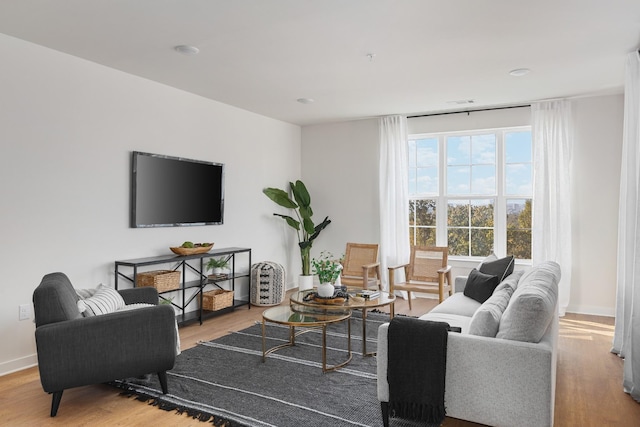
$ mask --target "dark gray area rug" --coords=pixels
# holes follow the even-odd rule
[[[262,363],[262,346],[261,323],[209,342],[203,342],[193,348],[184,351],[177,357],[174,369],[168,372],[169,393],[163,396],[155,374],[146,379],[130,379],[113,383],[124,390],[123,394],[132,396],[166,410],[174,410],[220,426],[306,426],[383,426],[376,388],[376,358],[362,356],[362,322],[360,312],[356,310],[351,321],[351,342],[353,358],[348,365],[335,371],[323,373],[321,367],[321,331],[317,329],[296,337],[296,346],[283,348],[267,356],[266,362]],[[333,365],[347,358],[347,322],[342,322],[327,328],[327,363]],[[387,314],[367,313],[367,351],[376,350],[378,326],[390,319]],[[267,323],[267,349],[283,343],[288,340],[288,327]]]

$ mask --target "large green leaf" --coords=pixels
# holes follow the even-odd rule
[[[274,213],[273,216],[278,216],[282,218],[286,221],[288,225],[297,230],[300,230],[300,222],[289,216],[280,214]]]
[[[303,224],[305,232],[309,235],[313,234],[315,230],[315,227],[313,222],[311,218],[309,217],[303,217]]]
[[[310,206],[310,196],[306,187],[302,181],[298,180],[295,184],[291,183],[290,184],[294,197],[299,206],[309,208]]]
[[[323,222],[317,225],[308,240],[311,241],[315,240],[323,229],[327,227],[331,222],[332,221],[328,219],[328,215],[323,221]]]
[[[297,208],[299,206],[292,200],[291,200],[286,192],[280,189],[274,188],[263,188],[263,193],[273,201],[279,205],[286,208],[293,209]]]

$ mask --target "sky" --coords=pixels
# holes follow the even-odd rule
[[[503,154],[506,162],[505,173],[505,195],[510,196],[532,196],[531,131],[505,132],[504,143],[504,154],[498,151],[499,145],[494,134],[450,136],[442,144],[446,154],[446,192],[448,196],[467,195],[484,195],[491,196],[497,194],[496,162]],[[411,196],[420,195],[437,195],[439,182],[438,175],[439,158],[438,145],[438,136],[409,141],[409,192]]]

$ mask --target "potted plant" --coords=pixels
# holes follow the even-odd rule
[[[322,251],[319,258],[312,260],[313,269],[314,273],[318,275],[319,283],[317,290],[318,296],[323,297],[329,297],[333,296],[335,290],[334,285],[337,279],[339,278],[342,268],[340,261],[334,258],[332,254],[326,251]]]
[[[328,226],[331,222],[327,216],[320,224],[315,225],[312,219],[313,213],[310,203],[310,196],[306,187],[302,181],[298,180],[294,183],[290,182],[290,190],[293,196],[294,200],[289,197],[288,193],[283,190],[275,188],[264,188],[263,193],[278,205],[288,209],[292,209],[295,213],[296,217],[275,213],[273,215],[283,218],[289,226],[295,229],[297,234],[300,251],[302,267],[302,275],[312,277],[310,263],[310,252],[313,242],[318,236],[322,230]]]
[[[228,267],[228,260],[223,258],[211,258],[206,265],[207,269],[212,271],[212,274],[222,274],[224,269]]]

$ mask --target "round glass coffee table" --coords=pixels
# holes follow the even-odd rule
[[[347,308],[327,310],[320,307],[313,307],[305,305],[290,304],[269,308],[262,313],[262,361],[265,362],[268,354],[283,348],[295,345],[295,338],[303,333],[309,332],[313,328],[320,328],[322,331],[322,372],[332,371],[342,367],[351,361],[352,356],[351,351],[351,335],[350,322],[347,322],[348,326],[347,344],[348,355],[346,360],[336,365],[327,366],[326,349],[327,351],[326,334],[326,329],[328,325],[350,319],[351,311]],[[284,344],[278,345],[269,349],[266,348],[266,323],[268,322],[285,325],[289,326],[289,340]],[[303,330],[296,332],[295,327],[303,327]]]
[[[379,296],[373,299],[365,300],[356,303],[352,297],[341,303],[330,303],[326,302],[321,299],[309,299],[309,294],[315,293],[315,289],[293,292],[290,297],[290,303],[330,310],[342,310],[346,309],[353,310],[362,310],[362,356],[374,356],[377,352],[367,352],[366,328],[367,310],[387,306],[395,302],[396,297],[392,293],[381,291]],[[362,289],[357,288],[347,288],[347,293],[354,294]]]

